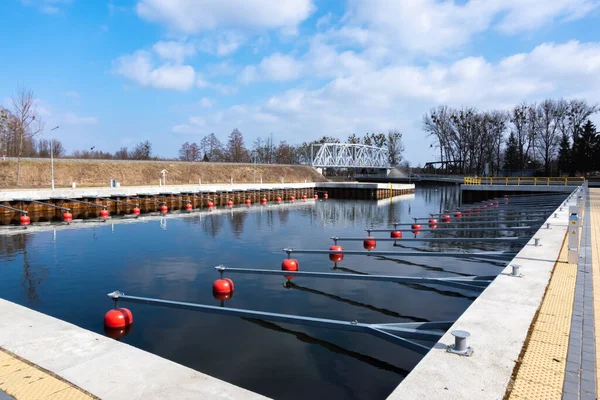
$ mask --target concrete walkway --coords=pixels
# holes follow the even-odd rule
[[[520,358],[521,361],[516,370],[515,379],[508,393],[510,399],[556,399],[573,400],[596,399],[600,382],[600,353],[599,344],[596,339],[600,337],[600,190],[591,188],[587,199],[580,245],[580,255],[578,265],[568,264],[566,260],[566,242],[564,245],[536,319],[530,331],[528,339]]]

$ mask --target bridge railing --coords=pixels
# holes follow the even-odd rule
[[[582,177],[464,177],[463,184],[468,185],[522,185],[545,186],[568,186],[572,185],[576,186],[582,184],[586,180]]]

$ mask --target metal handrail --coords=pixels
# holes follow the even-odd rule
[[[479,177],[476,176],[472,177],[463,177],[463,184],[468,185],[517,185],[552,186],[569,186],[569,184],[580,184],[586,181],[584,177]]]

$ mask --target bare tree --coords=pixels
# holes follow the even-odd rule
[[[183,161],[192,161],[191,154],[190,144],[189,142],[185,142],[181,147],[179,151],[179,159]]]
[[[17,174],[16,185],[20,185],[21,171],[21,158],[23,155],[24,143],[42,132],[44,127],[43,123],[39,117],[37,110],[35,97],[33,91],[24,87],[20,87],[17,91],[16,95],[12,97],[13,112],[16,124],[15,128],[18,139],[17,164]]]
[[[402,154],[404,150],[404,146],[402,142],[402,133],[396,130],[389,130],[387,137],[387,145],[389,161],[392,166],[398,166],[402,160]]]
[[[129,159],[129,152],[127,147],[122,147],[117,151],[115,152],[114,157],[116,159],[121,160],[125,160]]]
[[[53,151],[53,157],[58,158],[63,156],[66,152],[64,146],[63,146],[61,141],[56,139],[51,140],[51,144]]]
[[[550,176],[551,172],[551,166],[553,161],[556,157],[557,150],[562,137],[560,129],[561,125],[563,125],[562,121],[566,118],[568,109],[568,103],[562,99],[557,101],[546,99],[536,107],[535,116],[538,121],[536,125],[537,129],[535,136],[535,143],[537,152],[540,156],[544,163],[545,172],[546,176]]]
[[[152,146],[151,144],[148,140],[138,143],[133,150],[130,155],[130,158],[136,160],[149,160],[151,157],[151,152]]]
[[[229,136],[228,140],[227,149],[227,160],[233,162],[249,162],[249,153],[244,144],[244,140],[242,134],[236,127]]]
[[[191,161],[199,161],[201,158],[200,154],[201,154],[200,148],[198,144],[194,142],[190,144],[190,155]]]
[[[223,146],[214,133],[211,133],[203,138],[200,143],[200,148],[203,153],[203,161],[223,161]]]

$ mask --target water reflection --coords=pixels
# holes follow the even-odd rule
[[[214,299],[211,285],[218,275],[214,268],[218,264],[234,267],[279,269],[284,255],[281,248],[326,249],[331,245],[330,236],[364,236],[366,226],[412,221],[410,217],[423,216],[454,206],[459,198],[456,187],[421,189],[413,196],[381,201],[319,201],[276,206],[256,206],[177,215],[143,217],[138,220],[113,219],[106,223],[94,222],[50,227],[45,231],[0,235],[0,293],[5,298],[99,333],[105,334],[101,318],[112,305],[105,294],[118,289],[129,294],[205,304],[351,321],[381,322],[450,320],[459,316],[476,296],[473,291],[417,284],[297,278],[283,287],[281,277],[235,275],[235,297]],[[398,385],[399,381],[420,359],[420,355],[376,338],[324,329],[308,329],[229,317],[134,305],[135,327],[129,331],[105,333],[126,343],[273,398],[304,399],[318,393],[320,398],[384,398]],[[415,262],[399,257],[348,256],[333,268],[348,273],[379,275],[436,276],[494,275],[500,270],[493,262],[456,260],[434,257],[421,258]],[[303,270],[321,272],[332,271],[328,255],[301,254],[299,258]],[[411,251],[422,248],[442,251],[453,246],[440,245],[406,248]],[[377,250],[393,250],[393,242],[379,242]],[[362,242],[343,244],[349,250],[362,249]],[[231,365],[249,365],[253,368],[231,368]],[[221,357],[225,347],[228,357]]]

